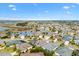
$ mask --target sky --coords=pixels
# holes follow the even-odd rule
[[[77,3],[0,3],[0,20],[79,20],[79,4]]]

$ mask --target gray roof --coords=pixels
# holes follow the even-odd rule
[[[65,46],[64,47],[60,47],[56,49],[56,53],[57,53],[61,56],[71,56],[72,52],[74,51],[69,48]]]
[[[33,47],[29,44],[25,43],[21,44],[17,44],[16,46],[18,50],[19,48],[22,52],[26,50],[30,47]]]
[[[43,46],[47,44],[45,40],[40,41],[40,40],[36,42],[36,45],[41,46]]]
[[[25,41],[21,40],[12,40],[8,42],[7,41],[6,46],[9,46],[15,44],[20,44],[27,43]]]
[[[57,47],[58,49],[59,44],[57,43],[50,43],[46,44],[43,46],[42,47],[50,51],[55,50]]]
[[[0,40],[0,44],[3,44],[4,42],[4,40]]]
[[[79,44],[79,40],[74,40],[76,44]]]
[[[65,41],[70,41],[73,37],[68,35],[64,35],[63,38]]]

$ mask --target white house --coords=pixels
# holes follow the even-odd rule
[[[57,38],[55,38],[54,43],[57,42]]]
[[[15,35],[13,33],[11,36],[12,41],[14,38],[15,40]]]
[[[21,40],[24,40],[26,38],[24,37],[26,36],[22,35],[20,36]]]
[[[49,43],[49,38],[51,37],[47,36],[44,36],[44,40],[48,43]]]
[[[65,41],[64,44],[65,45],[67,46],[69,43],[69,41]]]

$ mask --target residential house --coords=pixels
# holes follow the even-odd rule
[[[71,39],[73,39],[73,36],[65,35],[63,37],[64,45],[68,45],[69,44]]]
[[[56,43],[49,43],[42,46],[42,48],[46,49],[50,51],[54,50],[59,47],[59,45],[56,41]]]
[[[72,49],[66,46],[62,47],[58,47],[55,51],[59,56],[71,56],[73,51]]]
[[[21,44],[16,44],[16,48],[20,50],[21,52],[25,52],[33,47],[32,46],[32,45],[25,43]]]

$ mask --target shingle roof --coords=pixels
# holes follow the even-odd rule
[[[55,50],[57,47],[58,49],[59,44],[57,43],[50,43],[46,44],[43,46],[42,47],[50,51]]]
[[[6,46],[9,46],[14,44],[18,44],[27,43],[25,41],[19,40],[12,40],[8,42],[7,41]]]
[[[30,47],[33,47],[29,44],[25,43],[21,44],[17,44],[16,46],[18,50],[19,48],[21,51],[25,51],[26,50]]]
[[[57,48],[55,52],[59,54],[61,56],[71,56],[71,55],[73,51],[74,50],[72,50],[67,47],[60,47],[58,48]]]

